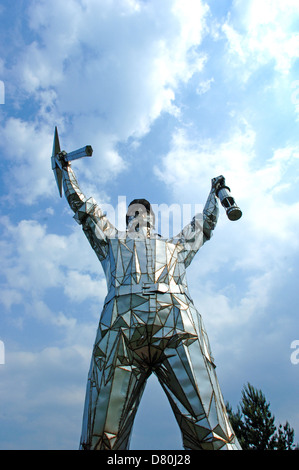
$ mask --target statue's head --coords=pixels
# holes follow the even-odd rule
[[[127,230],[134,232],[140,232],[145,230],[149,231],[154,228],[155,224],[155,216],[151,206],[149,202],[145,199],[135,199],[129,204],[127,212],[126,219]]]

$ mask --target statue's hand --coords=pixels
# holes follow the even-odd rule
[[[55,160],[57,164],[57,165],[61,170],[70,166],[70,162],[66,161],[64,157],[66,154],[67,153],[63,151],[55,155]]]
[[[221,175],[212,179],[212,191],[217,191],[219,187],[224,186],[225,184],[225,180],[224,176]]]

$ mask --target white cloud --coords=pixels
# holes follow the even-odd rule
[[[100,310],[106,291],[104,278],[99,275],[100,267],[79,227],[69,237],[50,233],[46,226],[32,220],[22,220],[16,224],[12,223],[8,217],[2,217],[1,221],[3,228],[1,247],[2,287],[1,301],[5,308],[4,313],[6,328],[5,332],[6,358],[1,385],[1,399],[5,409],[1,417],[2,426],[17,426],[14,443],[4,437],[0,447],[5,448],[74,448],[79,441],[86,381],[90,358]],[[31,338],[29,346],[15,339],[18,335],[16,329],[22,332],[23,336]],[[8,334],[11,327],[13,332],[13,341]],[[65,427],[69,429],[68,437],[65,437]],[[43,328],[47,329],[47,334],[42,334]],[[62,289],[65,294],[65,300],[61,294]],[[42,434],[49,436],[45,440]]]
[[[46,347],[35,353],[20,349],[16,351],[7,350],[6,364],[2,375],[4,379],[1,383],[1,399],[4,406],[1,415],[2,426],[7,429],[16,426],[15,439],[13,443],[4,434],[1,443],[1,449],[54,449],[73,448],[79,445],[80,431],[88,364],[86,360],[74,346],[59,348],[51,346]],[[65,439],[65,429],[68,429],[68,437]]]
[[[200,95],[205,93],[209,91],[211,87],[211,85],[214,81],[214,78],[213,78],[200,82],[197,88],[196,93],[198,93]]]
[[[49,159],[52,148],[54,125],[60,130],[62,147],[68,151],[90,144],[94,147],[94,156],[88,163],[78,164],[87,180],[92,180],[95,173],[102,183],[125,169],[125,163],[115,147],[119,141],[125,141],[132,136],[137,140],[149,131],[151,124],[164,112],[177,115],[179,111],[174,105],[175,94],[180,82],[186,82],[197,72],[203,69],[205,59],[198,50],[205,30],[205,24],[208,8],[203,2],[191,0],[186,1],[144,2],[128,0],[78,2],[74,0],[62,2],[56,0],[50,3],[38,0],[31,2],[28,8],[29,26],[35,38],[29,45],[25,45],[10,73],[10,79],[16,90],[16,97],[34,99],[37,106],[34,120],[26,121],[11,117],[2,127],[3,138],[0,144],[11,162],[18,161],[18,167],[13,166],[6,176],[11,181],[10,190],[12,195],[28,205],[41,198],[52,196],[54,191],[53,176],[49,170]]]
[[[66,295],[70,297],[73,301],[80,302],[91,298],[98,299],[100,305],[102,304],[107,290],[106,280],[102,276],[102,280],[94,279],[88,274],[73,270],[70,270],[67,274],[66,279],[64,283],[64,291]],[[92,256],[92,253],[89,254]]]
[[[53,192],[54,185],[51,180],[52,176],[49,170],[50,166],[51,142],[48,128],[14,118],[9,118],[2,128],[2,137],[1,146],[3,150],[5,159],[10,161],[8,167],[5,177],[7,181],[8,191],[6,198],[16,203],[21,201],[26,204],[31,204],[39,197],[49,197]]]
[[[275,70],[283,74],[288,74],[298,54],[299,38],[295,25],[298,20],[298,5],[296,1],[292,0],[278,0],[274,2],[269,0],[251,0],[245,3],[235,0],[233,4],[233,13],[223,25],[222,29],[228,41],[229,47],[229,51],[232,55],[230,64],[244,67],[242,73],[245,80],[260,66],[274,61],[275,66]],[[240,60],[236,65],[236,58]]]
[[[5,242],[2,251],[2,268],[6,281],[4,285],[4,295],[1,302],[9,309],[14,304],[19,304],[26,299],[29,304],[27,311],[32,313],[41,319],[64,327],[69,320],[61,313],[54,314],[43,301],[43,296],[49,288],[63,288],[66,295],[72,302],[82,302],[88,299],[98,303],[103,301],[107,290],[106,284],[102,274],[99,262],[90,250],[89,245],[79,227],[70,236],[64,236],[48,233],[46,226],[32,220],[21,220],[17,225],[13,225],[8,218],[2,218]]]
[[[1,384],[1,399],[5,409],[1,416],[2,425],[6,428],[17,426],[14,443],[4,437],[0,448],[37,448],[41,449],[54,448],[74,448],[79,441],[87,373],[100,309],[105,293],[105,280],[98,275],[99,268],[98,261],[93,257],[88,243],[78,227],[69,237],[50,233],[46,226],[32,220],[22,220],[18,223],[12,223],[8,217],[2,217],[1,221],[3,229],[1,247],[2,287],[1,301],[5,308],[4,312],[5,329],[6,361],[3,371],[3,380]],[[21,341],[17,340],[19,330],[23,336]],[[68,437],[65,437],[65,428],[69,429]],[[9,336],[10,327],[14,333]],[[47,334],[41,333],[45,327]],[[64,290],[65,298],[60,294]],[[29,346],[25,341],[29,337]],[[78,314],[82,305],[82,313]],[[42,435],[50,436],[45,439]]]
[[[289,227],[290,214],[293,213],[292,220],[297,226],[298,220],[297,203],[286,203],[281,196],[288,188],[292,191],[297,181],[296,170],[299,148],[295,146],[289,146],[273,150],[273,156],[264,162],[258,161],[255,149],[256,134],[249,124],[243,120],[231,132],[226,141],[216,142],[209,140],[203,140],[189,139],[187,129],[179,129],[173,134],[171,149],[162,159],[161,165],[155,167],[155,172],[158,177],[171,187],[177,199],[181,200],[185,198],[204,203],[210,189],[210,182],[213,177],[223,174],[237,202],[244,210],[244,217],[249,225],[252,232],[262,232],[263,237],[270,236],[283,241],[291,229],[293,234],[296,230]]]
[[[211,179],[222,174],[227,178],[227,184],[232,185],[232,190],[238,199],[243,197],[249,189],[252,183],[251,179],[254,175],[250,175],[250,182],[248,179],[248,174],[254,155],[255,133],[245,121],[232,134],[231,138],[220,144],[216,144],[210,140],[190,139],[188,135],[188,130],[181,128],[176,131],[172,137],[172,144],[169,153],[162,158],[162,163],[160,167],[155,166],[155,174],[168,184],[173,187],[176,194],[182,194],[183,198],[185,193],[188,198],[192,194],[192,200],[198,200],[199,197],[205,197],[210,189],[210,185]],[[200,202],[205,203],[202,199]]]

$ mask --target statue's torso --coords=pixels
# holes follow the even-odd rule
[[[102,262],[106,277],[108,290],[111,294],[120,295],[130,291],[131,285],[131,292],[141,293],[148,288],[154,288],[153,285],[160,285],[163,293],[169,285],[169,292],[187,292],[187,288],[186,273],[183,258],[179,256],[182,249],[181,244],[176,244],[162,238],[145,238],[135,239],[128,236],[109,239],[109,244],[108,253],[106,257]]]
[[[193,340],[197,337],[196,322],[192,317],[197,318],[195,309],[189,295],[187,285],[184,258],[179,255],[183,249],[182,245],[173,243],[161,238],[146,238],[134,240],[129,237],[108,239],[109,248],[108,253],[102,262],[108,285],[108,293],[106,297],[101,317],[98,338],[99,344],[105,336],[108,329],[117,339],[120,331],[126,336],[131,353],[141,355],[144,360],[158,360],[166,347],[175,347],[183,340]]]

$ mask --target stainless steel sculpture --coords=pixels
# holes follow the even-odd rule
[[[82,227],[105,272],[108,290],[100,320],[92,355],[87,387],[80,448],[88,450],[121,450],[128,449],[134,418],[148,377],[154,372],[166,394],[181,430],[184,448],[209,450],[226,449],[241,449],[229,422],[215,371],[215,366],[208,339],[201,316],[195,308],[189,293],[186,278],[186,269],[203,243],[210,239],[218,219],[218,205],[216,192],[226,184],[223,176],[212,179],[212,187],[202,214],[196,215],[177,237],[165,239],[154,233],[154,215],[147,200],[135,200],[129,206],[127,216],[127,230],[121,233],[112,225],[93,199],[86,199],[79,187],[67,154],[60,150],[58,135],[55,128],[52,163],[61,195],[62,184],[69,205],[75,213],[74,218]]]

